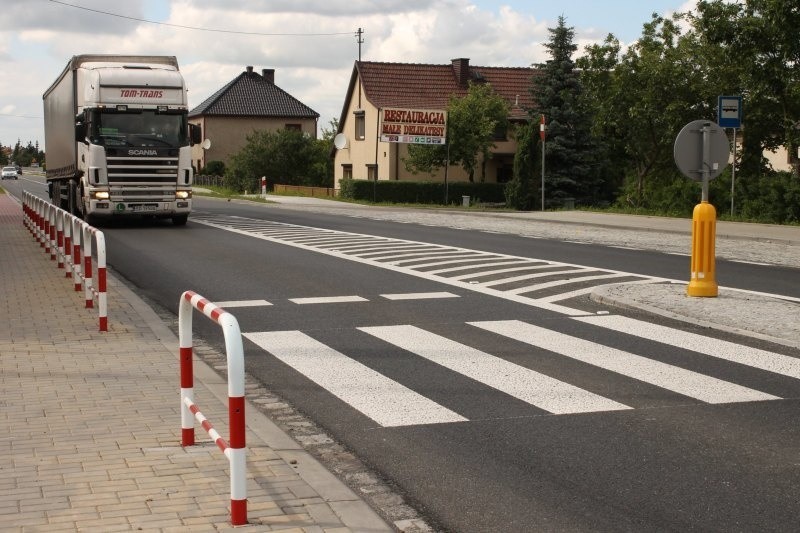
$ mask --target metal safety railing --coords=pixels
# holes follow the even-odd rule
[[[99,315],[99,331],[108,331],[107,275],[105,238],[103,232],[45,200],[23,190],[23,222],[53,261],[57,261],[57,268],[65,270],[65,277],[73,279],[76,293],[83,289],[86,308],[93,308],[96,299]],[[96,267],[93,262],[92,242],[95,241]]]
[[[195,418],[229,460],[230,468],[231,522],[234,526],[247,524],[246,471],[244,360],[241,333],[236,317],[192,291],[187,291],[182,294],[179,305],[179,332],[182,446],[191,446],[195,444],[194,425]],[[192,309],[196,309],[222,327],[226,348],[228,379],[229,413],[229,442],[224,440],[202,413],[194,402],[193,348],[192,337]]]

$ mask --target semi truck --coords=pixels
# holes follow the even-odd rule
[[[143,216],[170,218],[175,225],[185,225],[192,208],[193,169],[191,165],[191,144],[200,142],[200,127],[188,124],[187,90],[175,56],[95,55],[78,55],[71,58],[63,71],[43,95],[45,135],[46,177],[51,202],[90,223],[110,217]]]

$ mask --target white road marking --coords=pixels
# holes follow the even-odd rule
[[[773,266],[769,263],[750,261],[744,260],[730,259],[731,262],[741,263],[746,264],[760,266]]]
[[[457,422],[468,421],[464,417],[434,402],[389,378],[298,331],[243,333],[245,337],[304,375],[377,423],[384,427]]]
[[[508,291],[515,294],[521,294],[538,290],[571,284],[594,280],[626,277],[629,275],[622,273],[615,273],[611,274],[605,274],[578,276],[567,279],[551,281],[518,288]]]
[[[429,274],[438,274],[470,269],[479,268],[525,264],[530,264],[530,260],[524,260],[521,258],[506,258],[504,259],[487,263],[479,263],[472,265],[453,267],[428,271]],[[448,279],[457,279],[452,277]]]
[[[319,297],[295,298],[291,298],[288,300],[294,303],[302,305],[309,304],[343,303],[356,302],[365,302],[370,301],[365,298],[355,295],[350,296]]]
[[[539,270],[547,268],[559,268],[559,265],[549,264],[541,264],[529,263],[523,266],[519,266],[474,272],[466,274],[462,274],[457,276],[450,276],[449,279],[458,280],[464,280],[494,275],[498,274],[515,272],[520,271],[535,270]]]
[[[606,316],[580,317],[575,320],[636,336],[732,362],[798,379],[800,379],[800,359],[705,336],[621,316],[610,315]]]
[[[278,243],[309,251],[397,272],[499,298],[531,306],[567,316],[585,316],[591,313],[532,298],[457,280],[453,280],[427,272],[416,270],[420,265],[408,267],[386,264],[369,257],[370,253],[365,253],[352,250],[347,252],[322,248],[295,242],[277,237],[264,234],[260,231],[239,229],[230,221],[230,217],[199,214],[193,218],[194,222],[255,238]],[[421,249],[434,250],[438,248],[483,254],[487,252],[455,247],[446,247],[408,240],[392,239],[388,245],[396,248],[404,247],[406,252],[416,247]],[[537,259],[495,253],[499,260],[503,259],[525,261],[540,263]],[[556,267],[585,269],[585,266],[565,263],[552,263]],[[276,223],[255,220],[263,228],[276,227]],[[338,232],[344,235],[368,237],[368,235],[348,232]],[[377,243],[386,244],[386,238],[375,237]],[[650,278],[656,281],[671,281],[664,278]],[[310,228],[302,226],[292,226],[300,230]],[[378,252],[378,255],[388,255],[384,252]],[[613,270],[603,269],[608,272],[618,272]]]
[[[564,293],[561,293],[537,299],[542,302],[554,302],[572,298],[575,297],[584,295],[592,292],[597,288],[618,284],[616,283],[610,283],[606,284],[600,284]],[[641,279],[639,280],[623,282],[627,285],[636,284],[651,284],[657,282],[657,280],[649,279]],[[631,277],[638,276],[634,274],[630,274]]]
[[[425,293],[409,293],[387,294],[381,294],[380,296],[389,300],[410,300],[427,299],[450,298],[457,298],[461,296],[448,292],[429,292]]]
[[[439,257],[432,257],[426,259],[436,259],[435,261],[413,265],[413,268],[424,268],[436,266],[456,264],[483,259],[492,259],[493,257],[489,256],[479,255],[475,253],[471,253],[467,254],[458,254],[447,257],[443,255]],[[401,264],[411,262],[409,261],[399,261],[392,264]]]
[[[363,327],[358,329],[456,372],[466,376],[551,413],[558,414],[592,412],[631,409],[625,405],[489,354],[410,325],[378,327]]]
[[[272,306],[273,304],[265,300],[262,299],[258,300],[247,300],[231,301],[213,302],[218,306],[224,308],[247,307]]]
[[[778,397],[654,360],[516,320],[492,321],[470,322],[471,325],[596,366],[614,372],[648,383],[709,403],[721,403],[774,400]]]
[[[586,268],[569,268],[562,270],[555,270],[544,272],[526,274],[480,283],[479,284],[485,287],[490,287],[532,279],[557,275],[577,274],[578,273],[596,272],[596,269]],[[560,265],[552,265],[556,267]]]

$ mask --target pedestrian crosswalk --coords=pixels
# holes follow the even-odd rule
[[[613,331],[618,336],[649,339],[631,352],[520,320],[494,320],[472,321],[458,327],[468,329],[467,339],[409,324],[357,327],[347,338],[347,349],[329,347],[320,331],[271,331],[247,332],[242,335],[263,350],[265,357],[274,357],[382,427],[470,422],[481,408],[482,395],[476,391],[489,388],[510,402],[523,402],[530,407],[531,416],[610,412],[645,408],[664,390],[656,405],[719,404],[781,400],[774,390],[759,390],[748,383],[734,383],[730,376],[742,374],[728,371],[714,377],[704,364],[693,368],[662,362],[648,353],[654,343],[692,351],[698,358],[711,357],[740,369],[755,369],[798,380],[795,388],[800,392],[800,359],[676,329],[612,314],[570,319]],[[462,389],[460,402],[465,397],[479,405],[462,410],[461,405],[415,384],[415,374],[430,364],[452,376]],[[553,376],[554,364],[568,361],[581,368],[579,378],[567,371]],[[508,355],[503,338],[530,349],[530,353]],[[622,393],[613,387],[621,379],[632,383]],[[479,336],[481,348],[471,345]],[[641,397],[630,397],[633,389]]]
[[[612,270],[437,244],[338,231],[263,220],[213,214],[198,213],[192,216],[194,222],[234,233],[394,271],[468,290],[533,306],[569,316],[584,316],[587,312],[561,304],[565,300],[588,294],[597,286],[622,282],[653,283],[668,281],[660,278]]]
[[[727,403],[778,399],[777,397],[718,379],[644,357],[516,320],[501,321],[472,322],[471,325],[575,359],[588,364],[667,389],[692,398],[709,403]]]

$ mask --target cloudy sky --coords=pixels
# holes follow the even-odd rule
[[[259,73],[263,68],[275,68],[276,84],[321,114],[321,129],[340,113],[353,63],[359,57],[355,31],[363,27],[362,60],[444,64],[457,57],[469,57],[471,64],[486,66],[526,66],[547,59],[541,44],[548,39],[547,27],[555,27],[558,16],[565,15],[568,25],[574,27],[578,46],[601,41],[611,32],[625,44],[636,40],[653,12],[664,14],[687,10],[695,3],[691,0],[319,0],[127,0],[121,3],[104,0],[1,0],[0,15],[0,145],[34,142],[44,146],[42,95],[74,54],[107,53],[175,55],[187,82],[190,107],[194,107],[250,65]]]

